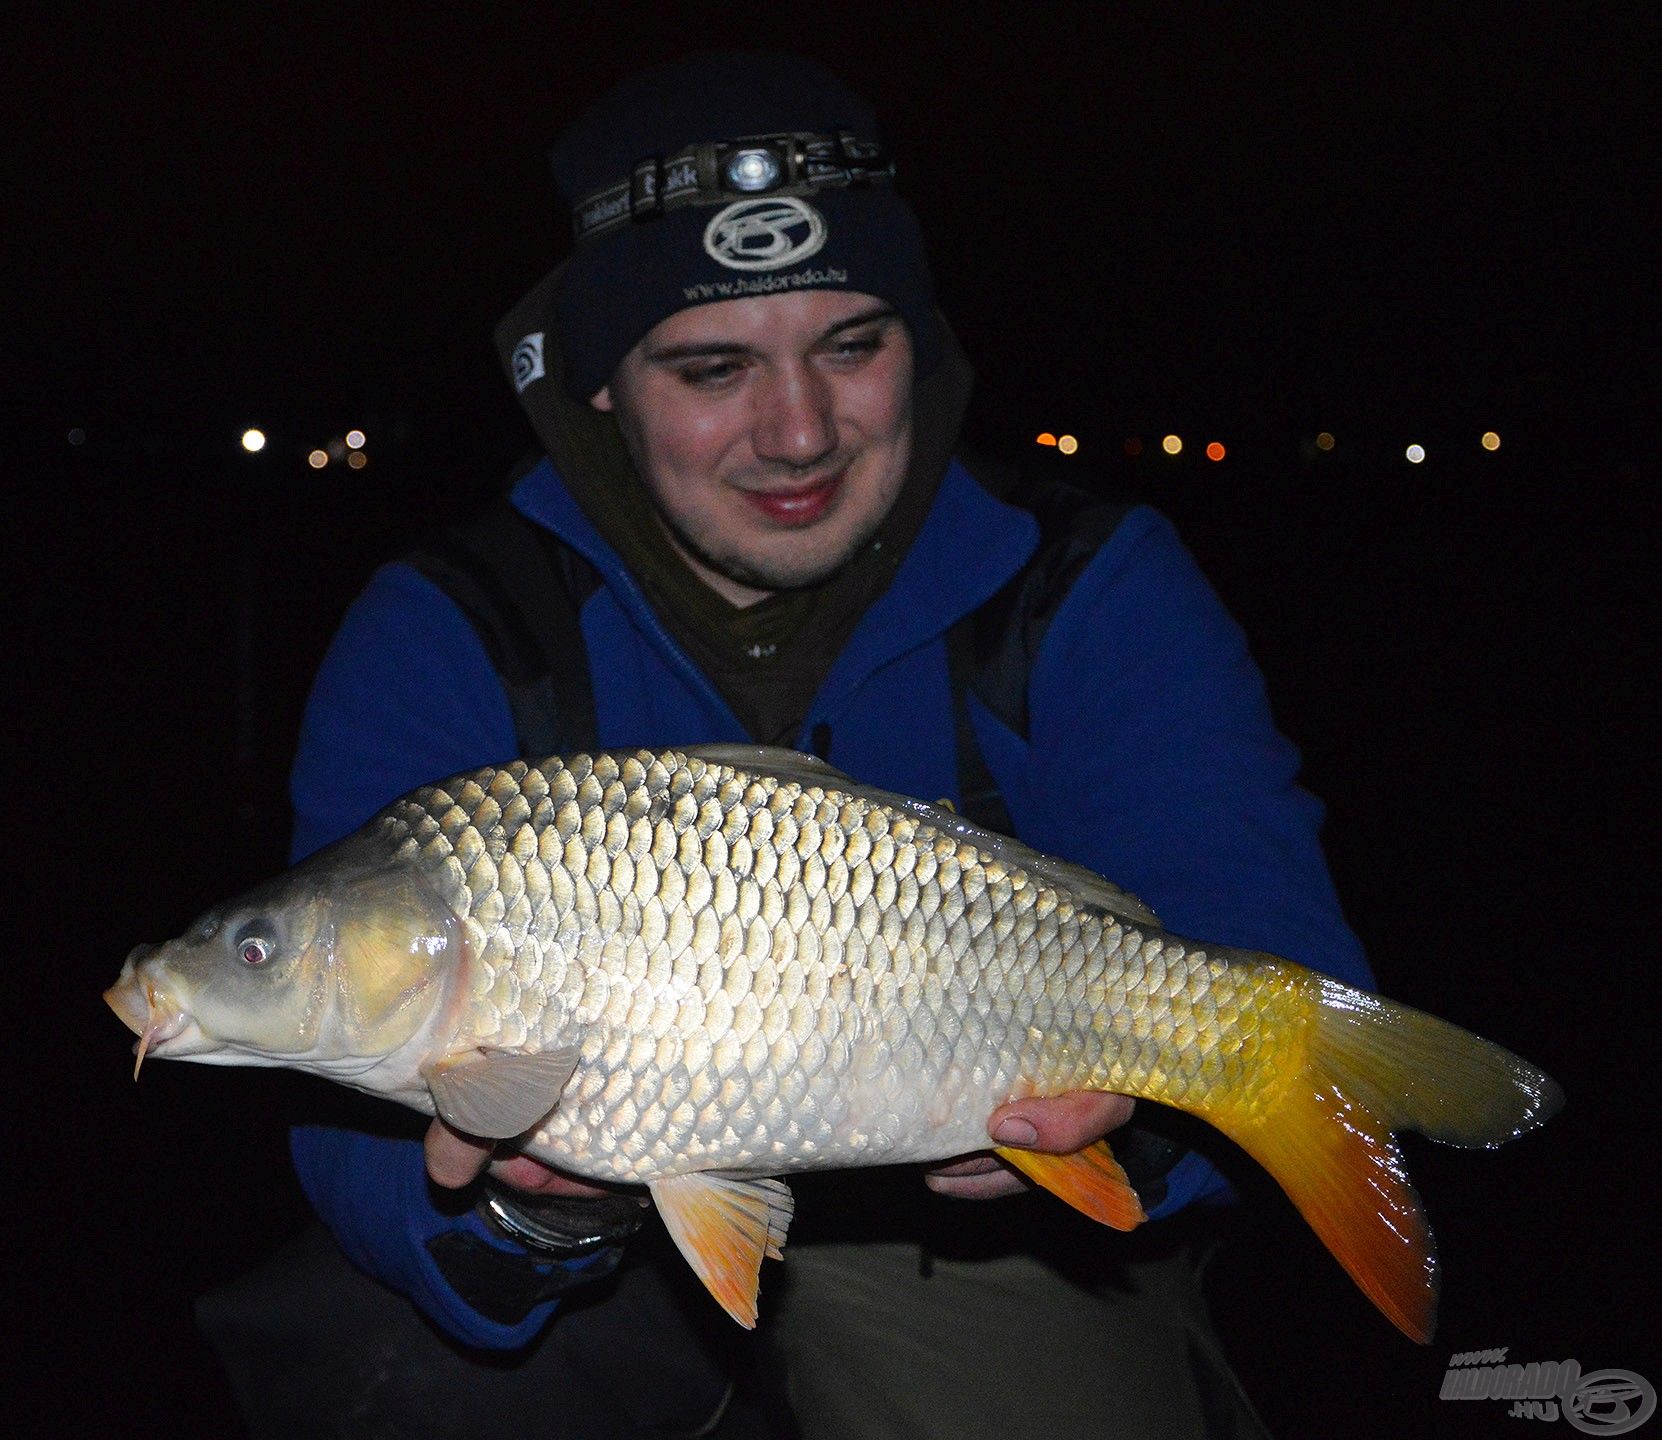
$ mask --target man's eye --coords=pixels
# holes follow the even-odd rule
[[[861,358],[877,353],[883,346],[883,338],[879,335],[871,335],[855,339],[849,339],[838,342],[835,354],[845,358]]]
[[[680,372],[682,380],[689,385],[701,385],[718,383],[738,373],[739,367],[738,363],[733,361],[717,361],[711,363],[684,367]]]

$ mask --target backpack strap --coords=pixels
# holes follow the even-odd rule
[[[580,622],[581,607],[601,582],[593,567],[554,535],[525,518],[503,495],[472,519],[441,532],[403,559],[447,594],[471,623],[503,685],[522,755],[536,756],[595,749],[598,740],[593,690]]]
[[[962,813],[986,827],[1012,834],[1010,815],[976,740],[968,706],[971,691],[1012,732],[1025,739],[1029,734],[1028,687],[1031,670],[1051,623],[1076,580],[1131,509],[1130,504],[1102,499],[1068,483],[1052,480],[1019,488],[1019,476],[983,460],[972,461],[972,473],[991,489],[1032,512],[1041,527],[1038,545],[1029,560],[995,595],[948,630],[946,645],[954,709]]]

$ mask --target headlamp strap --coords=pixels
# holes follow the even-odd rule
[[[671,156],[650,155],[634,163],[627,178],[609,184],[579,200],[573,207],[573,234],[578,243],[631,223],[646,222],[685,204],[716,202],[754,194],[801,194],[824,188],[845,188],[893,179],[894,165],[880,144],[859,139],[849,130],[826,133],[793,132],[695,144]],[[761,152],[772,161],[773,178],[764,183],[735,184],[729,176],[729,161],[745,152]]]

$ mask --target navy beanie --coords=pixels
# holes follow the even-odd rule
[[[857,173],[857,184],[798,184],[764,194],[710,193],[708,185],[682,204],[672,177],[691,178],[694,166],[669,164],[695,146],[787,134],[843,138],[815,146],[820,174],[837,173],[839,157],[871,155],[882,143],[871,108],[821,65],[793,55],[708,52],[637,74],[608,93],[564,132],[551,155],[555,184],[579,231],[574,254],[560,272],[552,300],[566,388],[584,402],[609,382],[618,363],[657,323],[686,307],[794,289],[842,289],[877,296],[893,305],[910,327],[918,375],[931,372],[941,355],[933,288],[917,218],[884,174]],[[655,193],[670,200],[660,209],[650,204]]]

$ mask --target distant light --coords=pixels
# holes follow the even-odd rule
[[[355,429],[347,432],[345,439],[346,445],[352,449],[361,449],[365,443],[365,434],[360,430]]]
[[[1049,432],[1042,432],[1037,436],[1036,443],[1045,446],[1056,446],[1058,442],[1056,436]]]
[[[1057,439],[1057,447],[1062,454],[1069,455],[1076,453],[1079,447],[1078,441],[1073,435],[1063,434]]]
[[[1417,464],[1423,462],[1426,453],[1423,446],[1416,444],[1411,444],[1406,451],[1406,458],[1410,463]]]
[[[1481,443],[1484,449],[1494,451],[1500,448],[1500,438],[1497,432],[1489,431],[1482,434]]]
[[[323,469],[329,462],[329,456],[323,449],[314,449],[308,455],[307,459],[310,466],[315,469]]]
[[[330,459],[340,460],[345,457],[347,448],[343,440],[339,438],[333,438],[324,447]]]
[[[1226,449],[1222,443],[1216,441],[1208,443],[1206,449],[1207,458],[1213,461],[1220,461],[1225,457]]]
[[[1143,444],[1140,437],[1130,437],[1125,440],[1123,447],[1124,453],[1128,456],[1134,458],[1141,455],[1143,448]]]
[[[367,462],[367,458],[364,452],[360,450],[354,450],[346,457],[348,465],[354,469],[363,469]]]
[[[1170,455],[1176,455],[1182,451],[1182,439],[1174,434],[1164,437],[1161,443],[1164,451]]]
[[[87,438],[85,430],[80,427],[75,427],[69,430],[67,437],[68,443],[73,446],[79,446],[85,443]]]
[[[262,431],[256,428],[250,428],[241,435],[241,443],[246,452],[256,453],[262,450],[266,444],[266,436]]]
[[[1334,448],[1335,440],[1333,434],[1323,431],[1316,436],[1315,445],[1321,451],[1330,451]]]

